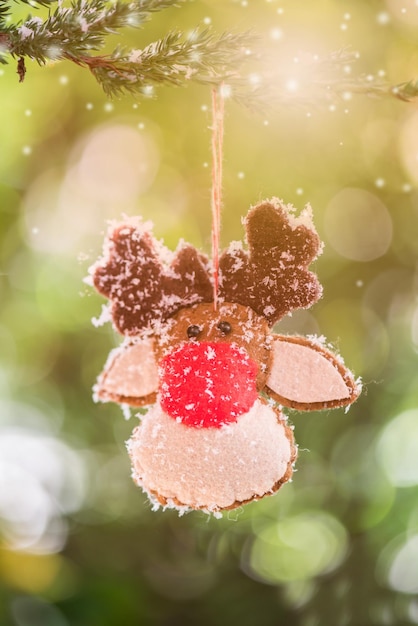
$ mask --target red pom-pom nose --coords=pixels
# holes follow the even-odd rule
[[[218,428],[225,424],[236,422],[239,416],[249,411],[256,399],[258,394],[256,386],[257,364],[251,360],[246,351],[233,344],[210,342],[191,342],[183,345],[162,359],[160,366],[160,402],[164,411],[178,421],[192,427]]]

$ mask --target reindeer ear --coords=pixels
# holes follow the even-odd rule
[[[342,363],[341,359],[325,348],[320,343],[301,337],[275,335],[272,347],[273,359],[266,385],[269,394],[284,406],[301,410],[317,410],[345,406],[354,402],[360,394],[361,387],[354,379],[352,374]]]
[[[124,344],[110,353],[108,360],[102,373],[99,378],[94,390],[96,398],[104,402],[110,401],[129,404],[135,406],[143,406],[155,402],[158,385],[158,372],[156,360],[154,354],[154,341],[150,337],[135,343]]]

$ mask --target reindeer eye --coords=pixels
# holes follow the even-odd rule
[[[197,338],[201,332],[201,328],[197,325],[190,325],[187,329],[187,335],[190,339],[193,338]]]
[[[225,321],[222,321],[217,324],[217,328],[220,330],[223,335],[226,335],[230,333],[232,329],[231,325],[229,322]]]

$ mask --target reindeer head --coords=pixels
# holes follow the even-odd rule
[[[309,207],[297,218],[293,208],[274,199],[251,208],[246,218],[247,250],[239,243],[233,242],[220,257],[219,303],[215,310],[209,261],[191,246],[182,243],[175,253],[170,252],[153,238],[149,226],[136,219],[129,219],[111,229],[102,259],[91,270],[95,287],[110,300],[114,325],[126,338],[121,347],[112,352],[96,387],[97,399],[140,406],[154,404],[128,443],[135,481],[143,487],[155,502],[168,506],[199,508],[216,512],[271,493],[290,478],[296,453],[292,432],[280,410],[259,396],[260,392],[287,407],[310,410],[348,405],[358,397],[360,388],[342,362],[318,340],[278,335],[269,332],[272,325],[294,309],[308,307],[318,300],[322,291],[317,279],[307,268],[321,251],[321,243],[312,223]]]

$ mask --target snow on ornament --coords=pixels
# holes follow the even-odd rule
[[[148,495],[154,505],[183,510],[198,509],[217,514],[274,493],[291,478],[297,451],[292,429],[281,406],[305,411],[347,406],[356,400],[362,388],[343,362],[317,338],[274,334],[270,329],[279,319],[299,308],[308,308],[320,298],[322,290],[316,276],[307,267],[322,252],[322,245],[313,225],[310,207],[306,207],[298,217],[294,208],[276,198],[251,208],[245,219],[247,249],[239,242],[233,242],[220,256],[217,298],[215,303],[210,260],[189,244],[181,243],[175,252],[171,252],[153,237],[150,224],[133,217],[111,226],[105,245],[103,257],[90,270],[95,288],[109,299],[113,325],[126,338],[121,346],[112,351],[95,387],[95,399],[137,406],[151,405],[127,444],[134,480]]]

